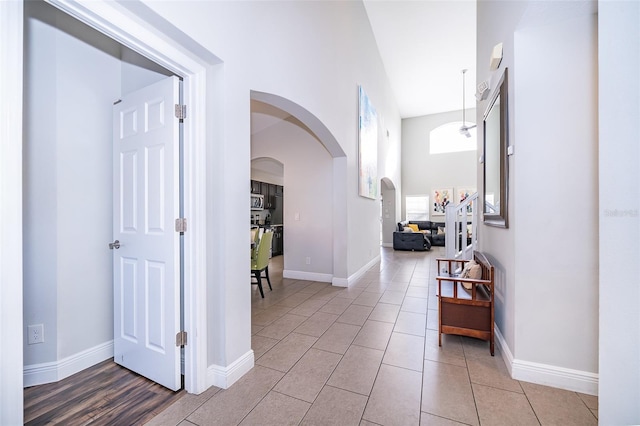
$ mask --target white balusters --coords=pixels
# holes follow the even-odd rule
[[[454,258],[471,259],[473,252],[477,245],[477,225],[478,193],[476,192],[457,205],[450,204],[446,207],[445,214],[445,252],[447,258]],[[469,235],[467,224],[471,224],[471,235]],[[468,241],[470,237],[470,244]]]

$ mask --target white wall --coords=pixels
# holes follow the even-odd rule
[[[640,424],[640,301],[640,214],[640,173],[637,168],[640,161],[638,118],[640,114],[640,3],[599,1],[599,42],[599,192],[599,238],[600,318],[599,403],[598,417],[601,424],[612,425]]]
[[[56,56],[57,72],[55,105],[56,117],[56,150],[57,168],[56,172],[57,233],[54,237],[58,263],[56,278],[58,286],[57,302],[58,334],[58,359],[62,359],[110,340],[113,335],[112,253],[104,243],[112,241],[112,147],[112,103],[120,94],[120,76],[119,45],[87,29],[67,16],[61,15],[58,21],[59,27],[76,30],[78,35],[58,32]],[[68,111],[79,111],[69,115]]]
[[[514,73],[515,124],[518,134],[515,142],[514,173],[517,194],[514,205],[514,213],[519,225],[515,234],[516,327],[518,334],[514,355],[518,359],[595,374],[598,370],[598,235],[598,196],[597,79],[597,15],[587,15],[525,28],[516,32]],[[552,64],[565,64],[561,67],[539,67],[542,55]],[[540,306],[531,300],[540,300],[547,314],[540,316]],[[539,267],[532,267],[533,258]],[[577,127],[568,123],[581,123]]]
[[[456,121],[461,121],[463,111],[454,111],[406,119],[402,119],[402,177],[403,187],[401,204],[402,208],[401,220],[406,219],[406,209],[405,200],[407,196],[414,196],[425,195],[430,197],[432,203],[432,189],[447,188],[457,191],[457,189],[477,187],[478,151],[471,151],[436,154],[429,154],[429,135],[432,130],[444,124]],[[436,216],[429,219],[436,221],[444,221],[444,216]],[[469,109],[466,116],[475,117],[475,109]]]
[[[236,360],[246,358],[250,350],[250,288],[246,271],[248,262],[244,240],[237,238],[237,228],[229,225],[247,216],[247,187],[250,177],[250,99],[251,90],[280,96],[301,106],[323,123],[340,145],[347,157],[333,158],[333,235],[333,253],[343,264],[333,264],[333,276],[347,280],[379,255],[379,201],[357,197],[357,126],[358,84],[363,85],[390,137],[379,144],[379,175],[399,182],[400,118],[377,49],[363,5],[358,2],[162,2],[147,1],[146,5],[191,37],[222,60],[225,64],[211,73],[218,78],[210,101],[220,114],[212,116],[210,149],[208,153],[208,243],[212,250],[208,254],[208,320],[211,327],[208,337],[209,363],[212,370],[223,371]],[[392,151],[398,154],[393,164],[384,163]],[[284,208],[289,209],[290,202],[287,197]]]
[[[514,241],[518,220],[512,212],[518,197],[515,187],[515,163],[510,159],[508,164],[509,170],[508,216],[510,229],[505,229],[488,227],[481,224],[478,228],[479,246],[490,258],[495,268],[496,294],[495,321],[508,347],[513,349],[515,344],[515,294]],[[515,74],[514,65],[514,57],[513,34],[518,23],[527,6],[527,2],[512,2],[484,1],[477,4],[477,70],[476,81],[490,80],[492,94],[503,70],[507,68]],[[503,57],[499,71],[489,72],[488,64],[492,49],[498,43],[503,43]],[[515,145],[517,130],[514,125],[514,102],[509,102],[509,127],[511,142]],[[488,105],[489,99],[476,103],[476,121],[481,127],[484,113]],[[482,127],[478,129],[478,154],[482,156],[483,150]],[[482,192],[483,172],[482,167],[478,167],[478,190]],[[509,96],[513,95],[513,82],[516,76],[509,77]]]
[[[120,46],[121,70],[121,93],[125,95],[132,92],[159,81],[174,74],[169,72],[155,63],[126,47]]]
[[[55,59],[56,45],[55,28],[31,18],[26,20],[24,42],[29,48],[25,50],[25,125],[23,162],[25,186],[23,190],[24,262],[24,284],[23,288],[25,341],[24,346],[24,361],[25,365],[57,360],[57,303],[50,303],[57,300],[57,254],[56,250],[57,216],[55,195],[57,187],[56,176],[56,142],[55,134],[57,129],[55,112],[57,68]],[[45,344],[26,346],[26,326],[31,324],[44,324]],[[43,8],[34,3],[26,3],[25,15],[43,13]]]
[[[258,133],[252,135],[251,146],[251,157],[256,158],[268,156],[277,160],[284,165],[284,269],[284,276],[301,278],[307,276],[312,279],[313,274],[323,274],[330,281],[333,274],[333,224],[332,220],[333,200],[332,182],[333,164],[332,158],[322,144],[311,134],[297,124],[295,120],[281,120],[272,126]],[[306,265],[306,257],[310,257],[310,264]],[[317,280],[326,281],[320,275]]]
[[[25,90],[24,193],[24,326],[43,323],[45,343],[24,346],[24,365],[54,363],[113,339],[112,324],[113,319],[111,255],[106,246],[111,237],[111,104],[120,95],[120,66],[118,45],[89,32],[81,25],[47,5],[37,2],[26,2],[25,7],[26,14],[35,16],[28,19],[25,40],[27,56]],[[67,32],[58,30],[58,26],[65,28]]]
[[[598,350],[597,303],[598,299],[597,216],[597,107],[596,19],[592,5],[587,2],[565,4],[550,2],[480,2],[478,6],[478,81],[489,79],[495,83],[505,68],[509,69],[509,139],[516,152],[509,160],[509,229],[482,226],[479,233],[481,249],[489,254],[497,269],[496,322],[504,339],[504,357],[514,378],[590,393],[597,393]],[[498,72],[490,73],[487,64],[490,51],[497,42],[504,42],[503,59]],[[485,101],[478,105],[477,120],[486,106]],[[581,123],[577,127],[568,123]]]
[[[250,179],[282,186],[284,185],[284,171],[283,164],[269,157],[264,158],[254,158],[251,162],[251,178]],[[253,110],[253,103],[252,105],[252,121],[256,114]]]

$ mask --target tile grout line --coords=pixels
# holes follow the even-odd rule
[[[377,369],[375,377],[373,381],[373,384],[369,393],[367,404],[365,404],[365,408],[361,417],[360,422],[365,421],[369,422],[374,423],[374,422],[364,418],[365,413],[370,401],[371,393],[374,388],[380,372],[382,365],[390,365],[388,364],[384,364],[384,358],[387,352],[395,326],[397,322],[397,318],[399,314],[400,310],[399,308],[398,315],[393,323],[393,327],[390,335],[384,350],[382,358],[380,364]],[[421,385],[421,397],[420,401],[422,401],[422,382],[424,375],[422,372]],[[404,298],[403,296],[403,302],[406,295],[406,289]],[[421,411],[419,408],[419,414]],[[424,358],[424,351],[423,356]],[[419,417],[420,420],[420,414]]]
[[[363,420],[372,423],[375,423],[364,418],[365,413],[370,401],[371,393],[374,388],[380,372],[381,367],[383,364],[384,356],[385,356],[391,340],[391,335],[393,334],[393,330],[397,321],[397,314],[395,321],[394,319],[392,330],[386,345],[383,351],[383,354],[370,390],[369,389],[369,394],[367,397],[367,403],[366,403],[360,419],[360,424]],[[367,315],[367,320],[368,320],[371,314]],[[403,296],[403,301],[406,294],[406,290],[405,292],[405,296]],[[375,304],[377,306],[379,302]]]

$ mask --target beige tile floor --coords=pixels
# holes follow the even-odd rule
[[[271,260],[272,292],[265,288],[265,298],[261,299],[256,286],[252,289],[252,346],[255,356],[255,367],[227,390],[212,388],[200,395],[187,395],[154,418],[149,424],[158,425],[404,425],[597,425],[597,397],[518,381],[510,378],[497,345],[495,356],[491,357],[487,342],[456,336],[443,336],[443,347],[438,347],[437,318],[437,299],[435,295],[435,258],[443,255],[441,247],[425,253],[397,252],[383,247],[380,262],[348,289],[333,287],[326,283],[282,279],[282,255]]]

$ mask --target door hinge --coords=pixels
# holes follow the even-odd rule
[[[175,232],[185,233],[187,230],[187,219],[185,218],[178,218],[176,219],[175,220]]]
[[[175,117],[183,121],[186,117],[187,112],[186,105],[180,104],[175,104]]]
[[[187,344],[187,332],[185,331],[181,331],[176,334],[176,345],[177,347],[186,346]]]

